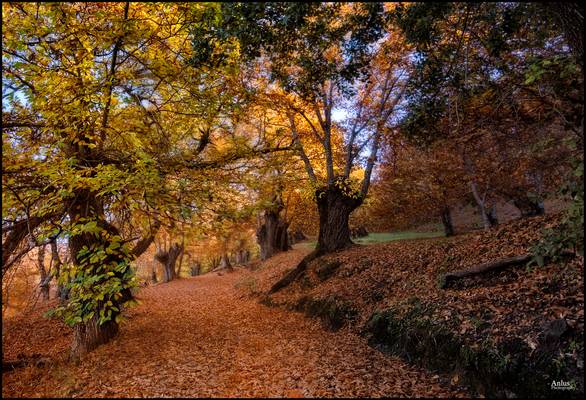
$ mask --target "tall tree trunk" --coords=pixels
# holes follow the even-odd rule
[[[45,301],[49,300],[49,284],[50,280],[48,277],[48,273],[44,266],[46,244],[38,247],[38,268],[40,276],[40,281],[39,286],[42,297]]]
[[[108,234],[104,236],[86,232],[70,236],[69,241],[69,246],[72,262],[78,267],[99,269],[101,265],[121,261],[117,255],[111,255],[95,264],[87,264],[83,257],[79,255],[84,246],[90,249],[95,248],[107,248],[110,244],[108,237],[119,235],[118,230],[104,219],[103,208],[96,195],[86,190],[78,193],[76,198],[70,207],[70,217],[72,221],[77,221],[83,218],[96,221],[97,225]],[[98,312],[89,321],[77,323],[74,327],[74,337],[71,349],[71,356],[77,358],[112,339],[118,333],[118,325],[115,321],[115,317],[120,311],[111,314],[111,320],[105,322],[100,325]],[[132,295],[128,288],[121,292],[122,296],[118,301],[112,297],[109,301],[120,310],[123,303],[131,299]],[[105,301],[98,301],[97,309],[101,309]]]
[[[494,204],[490,209],[486,209],[486,205],[484,199],[480,197],[477,186],[475,181],[471,181],[470,184],[471,191],[478,207],[482,220],[484,229],[489,229],[497,224],[498,222],[496,219],[496,209]]]
[[[454,231],[452,219],[450,209],[447,205],[446,207],[444,207],[441,213],[441,219],[446,237],[452,236],[454,235]]]
[[[350,234],[349,221],[350,214],[362,203],[362,197],[354,198],[346,196],[335,184],[316,190],[316,198],[319,215],[319,228],[318,243],[316,248],[317,254],[324,254],[343,249],[353,244]]]
[[[185,251],[185,238],[184,233],[182,233],[181,250],[177,263],[177,268],[175,273],[176,277],[180,277],[181,276],[181,272]]]

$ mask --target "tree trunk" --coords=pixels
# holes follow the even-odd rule
[[[200,274],[200,264],[199,262],[195,262],[191,267],[190,272],[191,276],[196,276]]]
[[[470,184],[471,191],[478,207],[481,216],[484,229],[489,229],[497,224],[498,222],[496,219],[496,209],[494,204],[490,209],[487,210],[484,199],[480,197],[477,186],[475,181],[471,181]]]
[[[52,261],[54,266],[55,274],[56,279],[59,280],[63,263],[60,259],[56,240],[51,242]],[[57,290],[58,296],[61,302],[65,302],[69,297],[69,291],[66,286],[59,282],[57,284]]]
[[[522,218],[535,216],[542,215],[545,213],[544,207],[542,202],[533,200],[525,195],[516,197],[513,201],[514,206],[520,211]]]
[[[48,273],[44,266],[46,244],[38,247],[38,268],[40,276],[40,281],[39,285],[41,294],[43,300],[48,301],[49,299],[49,287],[50,279],[48,279]]]
[[[441,214],[441,220],[444,228],[444,232],[446,237],[452,236],[454,235],[454,231],[450,208],[446,206],[442,211]]]
[[[260,247],[260,256],[262,260],[265,260],[277,253],[291,249],[288,236],[288,223],[281,219],[280,214],[281,207],[280,206],[275,210],[264,210],[262,217],[263,222],[256,232],[257,240]]]
[[[236,253],[236,264],[239,265],[246,264],[249,260],[249,251],[247,250],[238,250]]]
[[[233,269],[229,259],[229,257],[227,253],[223,253],[221,258],[220,261],[219,266],[218,268],[231,270]]]
[[[318,209],[320,220],[318,242],[316,250],[320,255],[336,251],[348,247],[353,244],[350,234],[349,221],[350,214],[362,203],[362,198],[353,198],[346,196],[336,185],[329,185],[328,187],[316,190],[316,196]]]
[[[175,265],[179,256],[181,255],[184,249],[183,245],[175,243],[170,248],[167,252],[162,250],[155,254],[155,259],[160,262],[163,266],[163,282],[168,282],[176,278],[176,274]]]
[[[181,272],[185,250],[184,252],[185,246],[185,240],[184,233],[182,233],[181,251],[177,262],[176,277],[180,277],[181,276]]]
[[[69,214],[72,221],[83,219],[93,220],[107,234],[97,236],[89,232],[73,235],[69,238],[69,248],[72,262],[76,267],[91,268],[96,275],[102,266],[113,262],[117,263],[121,261],[120,256],[116,254],[109,255],[104,259],[94,263],[89,262],[79,255],[84,246],[90,249],[95,248],[106,248],[110,246],[110,237],[119,236],[119,231],[105,220],[103,209],[98,197],[92,192],[85,190],[77,193],[76,197],[70,205],[70,210]],[[114,319],[121,311],[111,312],[111,320],[98,324],[99,314],[96,312],[93,318],[85,322],[77,323],[74,328],[74,337],[71,349],[71,355],[76,358],[106,342],[115,336],[118,331],[118,325]],[[110,298],[111,304],[120,310],[124,302],[132,299],[132,294],[129,289],[124,289],[119,299]],[[98,301],[96,310],[102,309],[103,303]],[[122,279],[122,271],[117,277]]]
[[[498,220],[496,212],[496,206],[494,203],[491,207],[486,213],[490,227],[492,227],[498,225]]]
[[[87,322],[75,325],[74,330],[74,338],[71,350],[71,354],[73,358],[77,359],[84,354],[111,340],[118,332],[118,324],[113,320],[108,321],[99,326],[98,321],[98,316],[96,315]]]

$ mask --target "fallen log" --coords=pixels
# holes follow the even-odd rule
[[[499,271],[512,266],[519,265],[523,265],[532,260],[534,256],[527,254],[497,260],[481,264],[468,268],[450,272],[440,275],[439,283],[439,287],[443,289],[449,287],[450,283],[458,279],[476,275],[492,271]],[[569,251],[565,251],[560,254],[566,257],[574,257],[576,253]],[[544,263],[548,263],[551,259],[545,257],[543,261]]]

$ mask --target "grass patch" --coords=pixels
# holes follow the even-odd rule
[[[365,237],[353,239],[354,243],[365,244],[369,244],[380,243],[399,240],[405,240],[426,238],[443,237],[445,233],[438,231],[430,232],[403,231],[405,232],[379,233],[371,233]]]
[[[365,245],[395,241],[400,240],[406,240],[430,238],[441,237],[445,236],[443,232],[439,231],[428,232],[404,231],[403,232],[381,233],[370,233],[365,237],[352,239],[355,243]],[[311,241],[307,241],[294,244],[292,248],[301,249],[315,249],[317,243],[316,239]]]
[[[258,283],[256,277],[245,276],[240,278],[235,282],[234,287],[237,289],[245,291],[249,295],[254,295],[259,293],[258,288]]]

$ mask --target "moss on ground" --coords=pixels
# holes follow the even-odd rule
[[[351,305],[346,302],[329,297],[324,299],[314,299],[307,296],[303,297],[295,304],[294,309],[297,311],[303,312],[310,317],[319,317],[323,322],[326,328],[336,331],[345,325],[346,323],[355,319],[357,315],[357,311],[352,308]]]
[[[415,299],[411,301],[410,307],[403,313],[393,307],[373,313],[366,327],[366,332],[370,337],[370,344],[382,351],[403,357],[407,360],[444,373],[456,374],[480,394],[490,397],[508,397],[513,396],[559,398],[580,398],[583,394],[583,381],[578,386],[578,391],[550,390],[551,381],[568,380],[577,376],[577,370],[564,363],[564,349],[540,346],[532,350],[526,342],[518,338],[513,338],[505,342],[496,344],[486,341],[478,346],[472,347],[447,328],[443,321],[436,321],[431,318],[432,306],[421,303]]]

